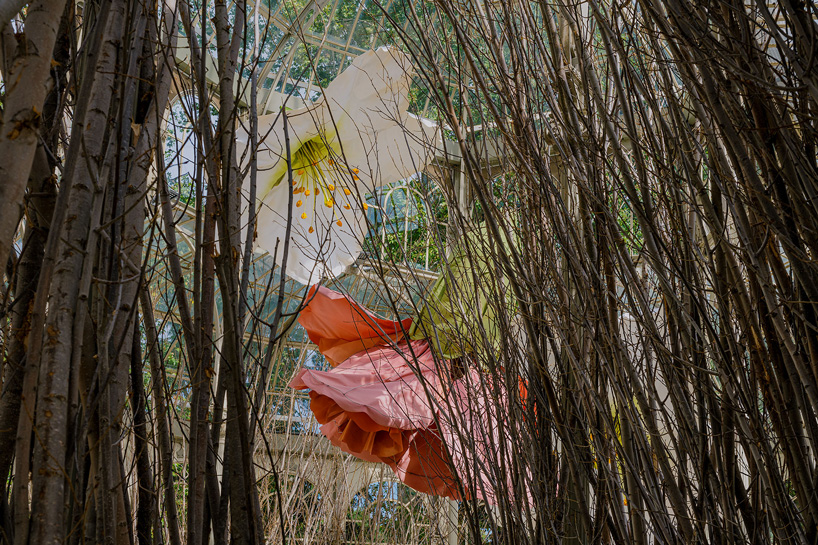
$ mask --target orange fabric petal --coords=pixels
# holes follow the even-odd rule
[[[389,457],[403,452],[405,447],[401,430],[380,425],[375,422],[365,413],[345,411],[329,397],[314,391],[310,392],[311,401],[310,406],[319,424],[335,423],[337,440],[346,444],[350,452],[358,453],[363,452],[378,457]]]
[[[334,367],[353,355],[374,346],[386,344],[391,340],[396,342],[403,338],[403,333],[411,326],[412,318],[401,321],[386,320],[379,318],[344,295],[321,286],[313,286],[308,293],[307,305],[298,317],[300,323],[307,331],[310,339]]]
[[[382,426],[375,423],[366,414],[346,411],[333,402],[329,397],[310,391],[312,409],[321,427],[322,433],[334,444],[346,452],[367,461],[385,463],[391,467],[401,481],[416,490],[425,493],[460,499],[456,479],[452,474],[447,456],[439,434],[434,428],[423,430],[404,430]]]

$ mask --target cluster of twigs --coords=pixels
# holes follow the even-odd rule
[[[246,5],[240,5],[229,15],[225,2],[201,6],[200,22],[210,7],[220,78],[215,87],[207,85],[200,27],[193,27],[190,4],[129,1],[79,3],[62,1],[31,2],[15,22],[3,21],[3,119],[0,147],[3,209],[0,263],[7,264],[3,295],[3,390],[0,411],[0,447],[4,493],[0,503],[0,541],[12,543],[157,543],[207,543],[210,534],[220,543],[230,535],[243,542],[263,542],[252,456],[254,421],[250,417],[242,361],[245,306],[240,305],[239,291],[247,282],[240,257],[239,192],[241,182],[234,136],[238,114],[233,84],[246,53]],[[164,179],[163,122],[170,94],[182,92],[181,79],[191,81],[199,99],[194,118],[198,170],[195,177],[195,257],[189,265],[180,261],[172,199]],[[165,372],[149,287],[153,268],[146,266],[156,254],[168,267],[175,291],[174,313],[182,327],[190,388],[187,484],[175,487],[172,419]],[[218,373],[214,373],[214,291],[218,279],[224,314]],[[175,55],[181,29],[192,59],[187,76],[177,68]],[[220,112],[215,127],[209,122],[211,97]],[[182,529],[177,506],[182,500],[187,509]],[[151,391],[146,393],[144,375],[150,375]],[[224,433],[224,452],[215,449]],[[226,471],[216,471],[216,454]]]
[[[469,251],[491,256],[495,270],[470,282],[493,307],[497,337],[479,326],[467,343],[479,349],[464,365],[479,366],[482,397],[495,401],[485,410],[449,402],[438,414],[456,428],[475,465],[459,468],[466,489],[492,489],[497,507],[462,501],[463,540],[505,542],[772,542],[814,543],[818,537],[818,281],[818,169],[816,147],[818,29],[815,4],[798,0],[750,1],[498,2],[439,0],[433,4],[388,2],[381,6],[387,38],[413,54],[426,109],[460,151],[459,169],[439,168],[448,203],[449,239],[482,222],[489,238]],[[240,117],[253,133],[258,52],[249,47],[253,12],[246,2],[37,1],[1,26],[0,222],[2,389],[0,400],[0,543],[261,543],[268,539],[343,540],[343,513],[304,501],[279,476],[276,437],[265,419],[266,394],[284,359],[280,336],[293,322],[285,306],[285,280],[269,282],[263,301],[248,300],[253,229],[244,229],[239,187],[255,180],[254,160],[235,145]],[[163,122],[171,95],[184,94],[196,159],[187,214],[193,238],[187,254],[181,249],[177,210],[166,180]],[[150,289],[161,263],[171,287],[161,314],[180,325],[181,372],[189,385],[185,416],[176,415],[161,347],[164,329]],[[173,438],[184,420],[186,480],[180,483]],[[396,269],[375,265],[368,274],[394,288]],[[270,323],[255,312],[270,299],[275,309]],[[417,277],[404,273],[402,282],[416,290]],[[215,53],[217,81],[212,80],[210,49]],[[436,541],[442,534],[429,530],[422,539]],[[181,45],[189,62],[176,64]]]
[[[446,30],[403,33],[442,118],[459,144],[468,187],[493,239],[483,251],[494,252],[503,282],[481,282],[498,306],[505,345],[499,352],[485,345],[481,365],[488,369],[482,389],[514,407],[492,425],[505,433],[481,435],[494,454],[487,465],[498,489],[514,484],[494,513],[494,529],[512,542],[762,542],[813,543],[818,537],[817,459],[818,307],[816,212],[818,189],[815,64],[818,42],[815,5],[810,2],[681,1],[579,2],[442,2],[412,13],[415,28]],[[503,149],[505,178],[484,168],[485,149]],[[517,375],[527,379],[527,397],[514,394]],[[472,414],[451,417],[467,429],[476,429]],[[511,290],[517,305],[509,308],[502,290]]]

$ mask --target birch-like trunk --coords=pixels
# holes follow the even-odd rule
[[[103,35],[99,60],[87,77],[93,77],[85,123],[74,125],[72,155],[66,160],[66,176],[73,181],[62,234],[65,243],[61,244],[50,288],[42,352],[37,381],[37,405],[34,414],[37,440],[34,444],[31,466],[33,497],[38,499],[31,504],[30,542],[48,544],[62,543],[65,506],[66,464],[70,388],[72,384],[72,363],[81,348],[83,306],[88,295],[97,240],[94,232],[102,206],[102,182],[108,174],[105,168],[112,147],[107,144],[110,107],[116,88],[114,83],[124,16],[124,3],[117,2],[112,5]],[[27,535],[26,529],[17,527],[16,539],[19,543]]]
[[[24,24],[24,32],[10,71],[4,79],[6,87],[0,131],[0,178],[3,182],[0,186],[0,266],[5,267],[21,215],[23,196],[38,144],[39,130],[45,99],[49,90],[52,55],[66,0],[32,2],[29,6]],[[12,6],[10,11],[16,14],[20,6]],[[0,24],[5,23],[6,13],[0,13],[4,18],[0,20]]]

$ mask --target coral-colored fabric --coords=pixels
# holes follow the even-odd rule
[[[491,474],[497,467],[494,446],[498,445],[504,424],[502,404],[492,400],[481,374],[473,368],[460,369],[459,377],[453,380],[450,361],[436,361],[428,340],[386,340],[401,329],[399,323],[382,320],[347,298],[325,288],[310,291],[313,297],[299,319],[313,341],[328,358],[335,358],[356,346],[354,334],[365,347],[329,371],[300,370],[289,385],[297,389],[310,389],[311,408],[321,426],[322,433],[343,450],[364,460],[387,463],[402,482],[421,492],[463,500],[452,467],[460,477],[466,499],[474,497],[496,504],[495,482],[506,478]],[[404,331],[412,324],[410,319],[403,322]],[[345,318],[336,322],[333,316]]]
[[[307,331],[310,339],[334,367],[353,355],[370,347],[400,340],[411,324],[411,318],[401,322],[381,319],[346,296],[322,286],[313,286],[308,295],[308,303],[299,316],[299,322]]]
[[[310,338],[327,358],[340,362],[330,371],[300,370],[289,384],[296,389],[310,389],[310,407],[321,426],[321,431],[334,445],[363,460],[388,464],[403,483],[421,492],[457,499],[479,498],[493,504],[497,502],[495,492],[500,482],[510,489],[509,476],[500,474],[497,450],[508,438],[506,407],[501,384],[491,385],[489,377],[462,363],[436,360],[428,340],[407,340],[399,333],[411,327],[411,319],[396,322],[381,319],[345,296],[325,288],[312,288],[311,299],[299,318]],[[528,397],[524,382],[519,383],[521,397]]]

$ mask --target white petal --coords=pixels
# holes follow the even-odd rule
[[[350,66],[331,82],[325,90],[325,98],[332,108],[338,107],[343,111],[354,113],[360,108],[372,109],[385,108],[391,111],[405,112],[408,106],[409,76],[412,70],[411,62],[407,55],[397,49],[383,47],[376,50],[370,50],[356,57]]]
[[[363,147],[362,153],[366,158],[365,163],[359,167],[362,173],[361,178],[367,182],[368,191],[384,185],[405,179],[423,170],[433,157],[434,150],[435,126],[410,114],[403,125],[392,124],[372,134],[360,133],[358,141]]]
[[[343,191],[335,190],[336,204],[331,208],[324,205],[323,195],[318,197],[299,194],[293,196],[291,235],[285,274],[306,285],[316,283],[324,276],[337,276],[355,261],[360,251],[366,228],[365,215],[354,199],[355,194],[349,196],[351,209],[344,210]],[[258,214],[258,232],[257,245],[275,256],[276,263],[281,264],[283,255],[287,221],[288,186],[283,182],[267,194],[260,206]],[[299,208],[294,204],[300,199],[304,203]],[[308,215],[306,220],[300,217],[305,211]],[[314,227],[314,233],[309,233],[309,226]],[[336,225],[340,219],[342,226]]]
[[[345,160],[350,167],[358,167],[361,171],[360,177],[370,191],[376,187],[404,179],[422,170],[433,157],[435,127],[429,122],[407,113],[411,66],[407,55],[395,49],[381,48],[361,55],[326,89],[325,98],[333,115],[339,143]]]

